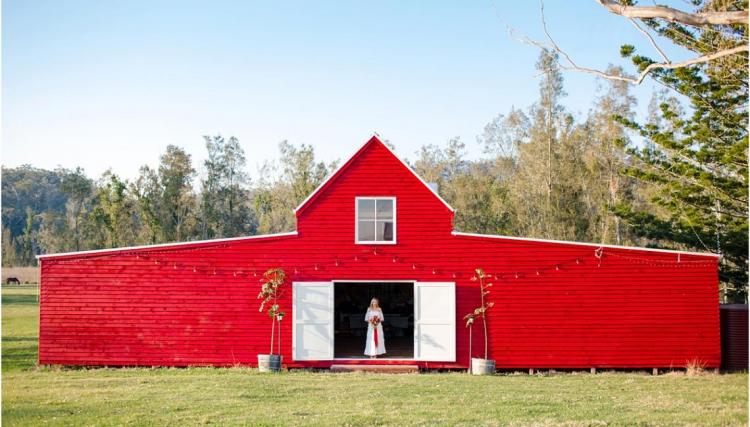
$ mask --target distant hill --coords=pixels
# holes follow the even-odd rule
[[[28,165],[13,168],[2,167],[2,227],[10,230],[12,236],[22,235],[26,220],[26,211],[28,207],[36,214],[49,211],[64,212],[66,208],[67,197],[61,190],[62,177],[67,173],[63,170],[54,171],[36,168]]]

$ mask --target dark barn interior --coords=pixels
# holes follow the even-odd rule
[[[378,358],[414,358],[413,342],[414,320],[414,286],[412,282],[339,282],[334,285],[335,312],[334,329],[335,333],[334,344],[334,358],[365,358],[364,352],[367,329],[367,324],[364,319],[368,307],[372,298],[378,298],[384,314],[383,331],[385,338],[386,353]]]

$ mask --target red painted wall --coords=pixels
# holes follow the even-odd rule
[[[427,367],[466,367],[468,363],[468,335],[461,318],[478,304],[478,291],[469,276],[476,266],[496,275],[491,298],[497,303],[488,316],[490,354],[500,368],[651,367],[683,366],[696,358],[712,368],[720,363],[717,261],[715,257],[681,254],[679,262],[675,253],[605,247],[599,258],[591,245],[458,235],[451,234],[452,212],[377,141],[372,141],[298,213],[298,235],[294,235],[45,257],[42,262],[39,362],[43,364],[96,365],[162,365],[166,366],[256,364],[256,354],[268,352],[270,325],[267,315],[257,312],[260,273],[271,267],[283,267],[293,281],[306,281],[395,279],[456,282],[457,363],[418,363]],[[397,196],[397,245],[368,246],[354,245],[354,196]],[[293,362],[291,356],[291,315],[282,326],[284,361],[291,366],[328,366],[330,362]],[[481,353],[481,337],[475,328],[474,355]],[[291,285],[281,304],[291,311]]]

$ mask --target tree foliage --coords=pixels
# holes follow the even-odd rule
[[[743,301],[747,298],[748,261],[748,56],[746,51],[712,61],[681,68],[654,70],[650,76],[681,98],[667,97],[658,102],[648,122],[640,123],[629,117],[618,115],[619,121],[640,134],[647,142],[644,147],[630,149],[634,162],[624,169],[626,174],[653,190],[650,201],[654,208],[646,209],[626,203],[618,203],[618,215],[633,225],[639,234],[663,246],[713,252],[722,255],[720,278],[724,285],[726,300]],[[703,54],[747,42],[747,25],[710,25],[697,27],[646,19],[646,24],[654,31],[674,44],[697,54]],[[698,1],[698,11],[727,10],[747,10],[747,1]],[[630,58],[640,72],[655,60],[637,53],[635,47],[626,45],[620,50],[623,55]],[[687,112],[682,106],[681,99],[687,104]]]
[[[261,169],[261,180],[255,192],[253,201],[258,221],[258,231],[262,233],[273,233],[294,230],[296,219],[292,210],[323,182],[327,175],[336,168],[336,161],[329,164],[316,160],[313,147],[304,143],[298,147],[286,141],[279,143],[280,157],[278,162],[266,162]]]
[[[231,137],[227,139],[221,136],[204,137],[209,158],[204,163],[205,177],[202,182],[201,197],[202,235],[204,239],[219,237],[234,236],[253,233],[256,227],[250,205],[246,202],[249,196],[249,177],[245,170],[246,164],[245,154],[237,138]]]
[[[26,166],[2,169],[2,244],[3,266],[34,265],[38,254],[249,235],[254,234],[259,228],[264,232],[288,231],[294,228],[293,208],[328,175],[335,165],[316,161],[313,147],[305,145],[296,146],[288,142],[281,142],[279,163],[267,164],[258,183],[251,185],[244,151],[237,138],[204,137],[208,156],[201,171],[203,177],[197,190],[195,181],[197,174],[190,155],[182,148],[172,145],[167,146],[156,167],[143,165],[132,183],[109,171],[95,181],[87,177],[82,169],[49,171]]]

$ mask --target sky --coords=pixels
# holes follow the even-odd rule
[[[376,132],[395,145],[398,155],[413,160],[422,144],[443,144],[453,136],[463,139],[472,158],[482,154],[476,138],[492,118],[513,108],[528,108],[537,97],[539,78],[534,67],[539,50],[510,36],[507,29],[542,40],[539,3],[535,1],[410,2],[398,1],[311,2],[307,1],[148,1],[6,0],[2,2],[2,165],[30,164],[44,168],[82,166],[91,177],[110,169],[126,178],[134,178],[142,164],[155,165],[168,143],[184,147],[199,167],[205,158],[203,135],[237,136],[246,152],[249,171],[255,178],[263,161],[277,158],[279,141],[311,144],[321,160],[345,159]],[[556,40],[579,64],[603,69],[611,62],[633,68],[617,54],[622,43],[641,45],[645,55],[656,55],[628,22],[590,1],[547,0],[544,6],[549,28]],[[566,73],[564,106],[581,118],[587,113],[602,83],[589,74]],[[654,86],[650,83],[634,88],[640,116],[644,116]],[[678,59],[685,53],[667,50]]]

